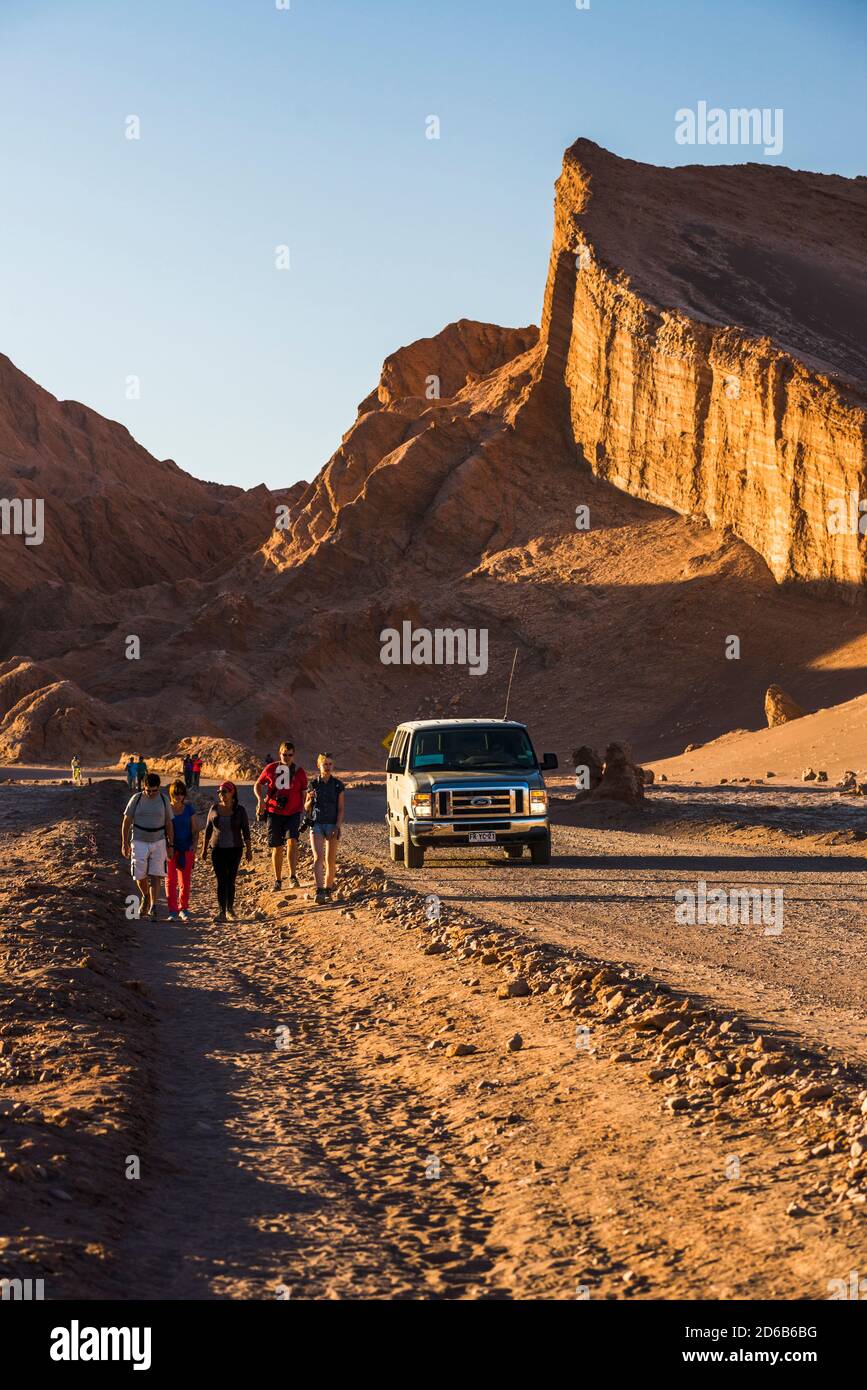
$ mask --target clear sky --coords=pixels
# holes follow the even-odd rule
[[[149,450],[206,479],[278,486],[314,476],[340,441],[389,352],[462,316],[517,326],[538,321],[550,241],[553,186],[565,147],[584,135],[625,156],[662,164],[763,159],[761,151],[725,146],[685,146],[675,143],[675,110],[696,105],[783,108],[785,165],[850,175],[866,173],[865,48],[867,0],[592,0],[584,11],[571,0],[293,0],[286,10],[275,0],[0,0],[0,350],[44,387],[122,421]],[[276,247],[289,246],[289,269],[275,267]],[[425,138],[430,115],[440,118],[440,139]],[[140,140],[126,138],[129,116],[140,118]],[[129,377],[140,380],[140,399],[127,399]]]

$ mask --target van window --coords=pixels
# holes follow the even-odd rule
[[[494,726],[451,726],[447,728],[419,730],[414,736],[410,763],[411,770],[431,769],[450,771],[474,770],[513,771],[532,769],[538,765],[527,731],[521,728]]]

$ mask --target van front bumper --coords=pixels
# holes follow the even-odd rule
[[[501,821],[456,822],[433,819],[409,819],[408,824],[409,835],[413,844],[422,848],[438,845],[442,847],[483,844],[522,844],[545,839],[550,835],[550,827],[546,816],[512,818]],[[471,832],[493,833],[496,837],[493,841],[471,842],[469,836]]]

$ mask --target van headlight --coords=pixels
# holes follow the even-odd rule
[[[412,807],[414,815],[419,818],[430,818],[432,814],[432,798],[430,793],[415,793],[412,797]]]
[[[548,801],[547,792],[543,790],[530,790],[530,815],[543,815],[547,813],[548,805]]]

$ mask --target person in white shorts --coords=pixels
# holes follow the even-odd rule
[[[126,805],[122,823],[122,854],[131,860],[132,873],[141,894],[140,915],[154,920],[157,900],[162,891],[167,869],[167,855],[173,852],[173,822],[169,802],[160,790],[160,778],[156,773],[146,775],[144,789],[132,796]]]

